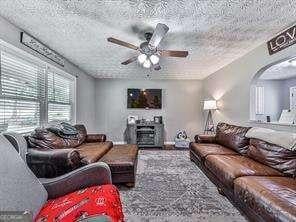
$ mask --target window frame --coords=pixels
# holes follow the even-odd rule
[[[76,76],[65,71],[35,56],[24,50],[14,46],[0,39],[0,62],[1,60],[1,53],[3,52],[10,55],[17,57],[33,65],[44,68],[44,85],[39,88],[43,87],[45,88],[41,90],[45,93],[40,95],[44,96],[35,100],[39,103],[39,126],[35,127],[43,127],[49,125],[50,123],[48,120],[49,101],[48,100],[48,75],[49,71],[52,71],[59,75],[63,76],[71,81],[70,102],[71,107],[70,118],[70,124],[76,124],[77,96],[77,80]],[[0,64],[0,94],[2,90],[2,82],[1,75],[2,73],[1,68],[2,68]],[[20,98],[20,101],[32,101],[24,98]],[[32,131],[24,131],[23,135]],[[2,97],[1,93],[0,97]],[[5,98],[9,98],[8,96]]]
[[[255,115],[264,115],[265,113],[265,102],[264,104],[265,98],[265,91],[264,86],[258,85],[256,86],[255,87]]]

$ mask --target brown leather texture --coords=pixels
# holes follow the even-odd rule
[[[264,177],[251,176],[247,177],[242,177],[235,180],[234,185],[234,192],[236,197],[241,200],[251,208],[258,213],[263,217],[264,221],[272,222],[279,221],[285,222],[292,221],[296,221],[296,180],[292,178],[286,177]]]
[[[296,177],[296,151],[292,151],[276,145],[257,139],[251,139],[249,148],[247,152],[247,156],[261,163],[271,167],[278,170],[283,173],[289,176]]]
[[[232,149],[241,154],[246,154],[248,147],[249,143],[249,139],[245,137],[246,134],[250,127],[244,127],[232,125],[225,123],[220,123],[217,125],[216,134],[216,138],[215,136],[216,143]]]
[[[86,164],[93,163],[97,161],[113,147],[112,142],[101,142],[106,140],[106,136],[102,134],[92,134],[88,135],[84,125],[74,125],[78,132],[77,136],[67,138],[63,138],[51,132],[45,128],[38,128],[28,136],[26,138],[29,147],[28,152],[34,154],[28,161],[28,165],[32,168],[34,172],[37,172],[37,176],[49,178],[50,177],[54,177],[68,172]],[[74,149],[75,151],[67,156],[68,149]]]
[[[116,145],[105,155],[99,160],[108,164],[111,170],[113,183],[133,183],[135,182],[136,172],[137,163],[138,151],[138,145],[126,144],[124,145]]]
[[[233,187],[233,182],[236,178],[244,176],[283,176],[280,172],[274,169],[257,162],[247,157],[239,155],[208,155],[205,161],[205,165],[222,183],[231,188]]]
[[[195,138],[195,142],[198,143],[216,143],[216,139],[215,135],[197,135],[193,138]]]
[[[30,134],[32,135],[27,136],[26,139],[30,148],[47,149],[58,149],[73,148],[77,147],[82,144],[85,140],[87,134],[84,125],[75,125],[74,127],[78,130],[78,135],[70,139],[68,138],[64,138],[60,137],[44,128],[37,128]]]
[[[88,134],[87,133],[85,142],[88,143],[101,142],[105,142],[106,140],[106,135],[104,134]]]
[[[80,146],[79,147],[77,150],[80,155],[82,163],[87,164],[93,163],[98,161],[101,158],[112,148],[113,144],[112,142],[108,141],[107,142],[91,143],[85,143]]]
[[[65,173],[69,172],[82,166],[81,159],[77,150],[73,149],[47,149],[49,150],[32,148],[28,149],[27,162],[30,168],[38,178],[49,178],[59,176]]]
[[[128,171],[132,170],[138,155],[138,149],[137,145],[128,144],[124,145],[115,145],[112,150],[99,160],[106,163],[113,169],[117,171]]]
[[[191,143],[190,146],[190,150],[196,154],[202,160],[204,160],[206,156],[211,155],[239,155],[238,153],[232,150],[218,144],[197,143],[196,143]]]

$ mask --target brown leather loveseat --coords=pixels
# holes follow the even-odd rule
[[[220,193],[224,195],[237,207],[246,214],[250,221],[296,221],[296,152],[262,140],[252,138],[250,139],[245,136],[247,132],[250,128],[231,125],[224,123],[218,123],[216,135],[196,135],[195,142],[190,144],[190,159],[198,165],[209,178],[217,186]]]
[[[88,134],[84,125],[74,125],[78,133],[75,137],[63,138],[45,128],[37,128],[30,135],[25,137],[28,143],[27,160],[28,165],[37,177],[49,178],[58,176],[66,173],[85,165],[96,162],[104,156],[113,146],[112,142],[106,140],[106,136],[103,134]]]

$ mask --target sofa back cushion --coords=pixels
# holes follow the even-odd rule
[[[76,130],[77,128],[78,134],[72,137],[67,138],[63,138],[45,128],[38,128],[33,131],[30,136],[27,136],[26,138],[28,142],[30,148],[47,149],[55,149],[74,148],[79,146],[85,141],[87,133],[84,125],[75,125]]]
[[[1,149],[0,161],[0,211],[23,211],[27,210],[33,213],[34,218],[36,216],[41,208],[47,200],[47,193],[45,189],[33,173],[31,172],[26,164],[12,145],[3,135],[0,135],[0,151]]]
[[[246,134],[250,127],[244,127],[232,125],[225,123],[219,123],[217,126],[216,135],[215,140],[216,138],[216,143],[222,145],[238,152],[241,154],[246,154],[248,147],[249,143],[249,139],[245,137]]]
[[[283,173],[289,176],[296,177],[296,152],[295,150],[293,151],[274,144],[269,143],[262,140],[256,139],[250,139],[250,144],[249,148],[247,152],[247,156],[261,163],[271,167],[278,170]]]

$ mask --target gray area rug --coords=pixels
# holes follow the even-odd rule
[[[189,160],[189,151],[171,150],[140,150],[139,154],[136,184],[135,188],[127,188],[123,186],[119,187],[123,204],[126,221],[133,222],[154,222],[171,221],[186,222],[195,221],[202,222],[209,221],[218,222],[223,221],[227,222],[234,221],[240,222],[246,220],[231,204],[227,199],[219,194],[216,188],[196,165]]]

